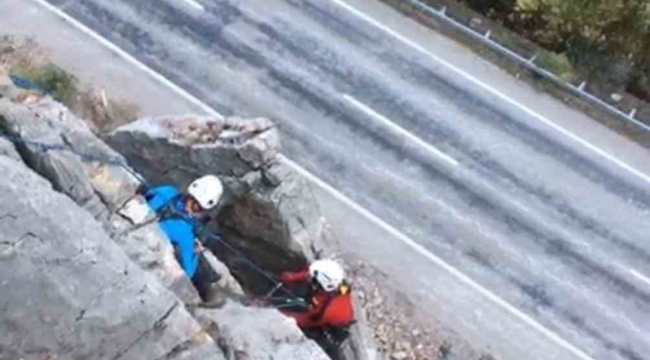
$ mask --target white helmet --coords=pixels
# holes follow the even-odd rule
[[[310,265],[309,270],[311,278],[316,280],[322,287],[325,291],[330,292],[337,289],[345,279],[345,272],[341,265],[339,265],[336,261],[330,260],[317,260]]]
[[[223,186],[220,180],[215,175],[206,175],[195,180],[187,187],[188,194],[194,198],[204,210],[209,210],[213,208],[218,204],[223,192]]]

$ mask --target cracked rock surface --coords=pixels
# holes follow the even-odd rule
[[[79,207],[68,197],[53,190],[51,184],[22,164],[5,156],[0,156],[0,228],[0,314],[0,358],[42,359],[51,356],[62,358],[124,359],[191,358],[193,351],[203,352],[205,346],[213,349],[205,359],[219,360],[223,358],[212,341],[180,302],[176,296],[140,268],[107,236],[102,227],[90,214]]]
[[[141,173],[156,184],[170,183],[184,188],[197,176],[209,173],[220,176],[226,188],[224,200],[219,207],[215,227],[222,231],[226,240],[267,271],[277,273],[288,270],[298,270],[319,255],[330,257],[338,252],[338,244],[334,240],[307,181],[280,159],[280,144],[278,131],[270,120],[263,118],[252,119],[186,116],[170,116],[142,119],[117,129],[105,140],[117,150]],[[368,333],[362,311],[358,309],[357,324],[352,326],[350,339],[333,352],[332,357],[338,359],[378,359],[372,338]],[[271,286],[268,280],[251,270],[250,265],[217,244],[211,248],[228,266],[238,280],[242,281],[249,292],[259,295],[267,294]],[[251,312],[241,312],[242,316]]]
[[[126,160],[93,134],[84,121],[78,118],[65,107],[52,99],[11,87],[0,90],[0,132],[12,138],[0,138],[0,154],[6,153],[11,158],[20,157],[27,166],[49,181],[54,189],[68,196],[97,219],[116,242],[121,245],[126,253],[142,267],[157,277],[185,302],[198,302],[198,295],[174,259],[172,247],[158,228],[157,223],[152,223],[134,233],[124,233],[132,225],[114,212],[133,196],[139,182],[134,175],[118,164],[126,164]]]
[[[300,330],[293,324],[293,320],[285,317],[275,310],[241,306],[243,305],[230,301],[222,307],[217,309],[199,308],[193,311],[197,319],[222,348],[227,360],[274,360],[297,359],[324,360],[329,359],[321,349],[314,342],[307,340]]]
[[[257,264],[270,271],[280,271],[303,266],[315,256],[315,250],[332,249],[324,218],[305,180],[278,159],[280,144],[278,131],[270,120],[263,118],[245,119],[234,117],[227,118],[188,116],[169,116],[154,118],[145,118],[119,128],[107,137],[107,142],[116,149],[141,173],[154,184],[171,184],[184,188],[196,177],[209,173],[220,176],[225,186],[225,194],[217,212],[219,229],[225,233],[229,241],[247,253]],[[229,253],[217,253],[238,276],[243,265],[228,257]]]
[[[200,299],[175,259],[171,245],[159,228],[157,220],[138,228],[115,212],[133,195],[138,183],[134,174],[120,165],[127,161],[93,134],[84,123],[52,99],[10,87],[0,88],[0,253],[0,359],[50,360],[55,359],[153,359],[223,360],[224,354],[242,354],[227,347],[235,342],[217,344],[186,309],[196,306]],[[250,349],[263,348],[278,330],[298,332],[300,338],[295,345],[306,348],[281,358],[289,360],[320,359],[325,355],[316,344],[306,339],[292,322],[251,328],[246,340]],[[210,324],[226,328],[242,322],[252,324],[269,319],[259,315],[270,311],[281,317],[276,310],[252,308],[214,320]],[[228,273],[225,265],[220,264],[223,277],[218,285],[220,293],[243,297],[241,287]],[[247,161],[263,161],[251,154]],[[231,139],[227,142],[231,147],[238,142]]]

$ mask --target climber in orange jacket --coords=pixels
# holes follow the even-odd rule
[[[332,260],[318,260],[313,263],[304,271],[292,273],[286,272],[281,275],[281,283],[291,290],[301,286],[308,289],[304,300],[309,305],[305,311],[282,311],[285,315],[295,319],[299,327],[303,329],[332,328],[342,328],[350,326],[354,321],[354,310],[349,286],[345,280],[345,273],[341,265]]]

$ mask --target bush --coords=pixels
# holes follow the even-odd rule
[[[558,54],[550,52],[542,52],[537,59],[536,62],[537,65],[553,73],[566,81],[570,82],[575,81],[579,79],[579,77],[572,65],[571,62],[565,54]]]
[[[553,52],[566,54],[574,68],[585,78],[615,87],[629,87],[635,77],[646,72],[650,65],[650,2],[646,0],[609,0],[587,1],[549,0],[517,0],[516,11],[521,19],[536,18],[539,28],[532,35],[532,39]],[[558,62],[551,59],[551,63]]]
[[[18,77],[13,79],[15,83],[24,87],[46,93],[72,110],[76,115],[85,120],[96,131],[100,132],[109,131],[120,125],[133,121],[139,117],[139,109],[135,104],[110,98],[103,92],[99,92],[81,85],[76,77],[51,62],[49,57],[32,39],[16,39],[11,36],[0,36],[0,64],[6,68],[11,76]]]
[[[650,84],[644,80],[650,73],[650,0],[455,0],[465,4],[484,15],[506,26],[518,34],[539,45],[551,54],[542,55],[539,61],[544,67],[568,80],[574,80],[578,77],[615,89],[625,89],[650,102]]]
[[[54,65],[49,65],[44,70],[42,77],[35,81],[43,88],[45,92],[51,95],[55,99],[65,104],[71,104],[79,94],[77,78]]]
[[[46,93],[50,95],[56,100],[61,102],[66,105],[71,106],[79,95],[78,82],[76,78],[62,69],[55,65],[51,64],[43,66],[35,66],[28,62],[24,62],[12,69],[11,74],[31,81],[40,87]]]

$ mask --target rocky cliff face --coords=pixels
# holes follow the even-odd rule
[[[225,234],[228,241],[266,270],[277,273],[285,270],[302,268],[321,251],[332,252],[335,247],[327,232],[326,223],[320,214],[317,204],[304,180],[276,159],[280,146],[278,133],[269,119],[251,119],[179,116],[173,117],[143,119],[118,129],[107,138],[108,143],[121,152],[136,169],[157,184],[173,184],[184,187],[197,176],[208,173],[219,175],[224,179],[226,187],[226,199],[216,211],[217,220],[213,225]],[[270,284],[229,252],[215,246],[214,250],[228,265],[238,278],[246,282],[249,290],[261,293],[268,291]]]
[[[302,359],[325,360],[330,359],[322,352],[314,352],[311,346],[304,346],[312,342],[307,340],[300,330],[293,324],[293,320],[288,319],[273,309],[264,309],[247,307],[235,302],[230,301],[222,307],[217,309],[199,308],[194,311],[196,318],[224,350],[224,352],[229,359],[268,359],[270,355],[276,360],[289,359]]]
[[[275,310],[245,307],[231,302],[216,310],[201,310],[198,296],[174,259],[171,248],[155,223],[136,230],[115,212],[133,195],[138,183],[137,177],[123,166],[126,160],[93,135],[83,122],[51,99],[17,89],[10,85],[0,88],[0,226],[0,311],[0,358],[49,359],[200,359],[322,359],[327,357],[314,342],[307,340],[291,322],[279,320],[281,315]],[[235,186],[240,181],[238,164],[221,164],[222,173],[232,174]],[[265,159],[245,156],[245,162],[264,163]],[[227,277],[223,287],[233,287],[232,278]],[[280,233],[292,225],[282,224]],[[203,174],[212,170],[196,168]],[[278,321],[269,327],[266,321]]]
[[[144,268],[153,273],[166,285],[175,289],[184,300],[198,299],[191,284],[184,276],[174,259],[172,248],[154,223],[135,232],[124,231],[131,226],[127,221],[116,214],[117,210],[132,197],[139,183],[135,176],[120,164],[127,164],[125,159],[92,134],[84,122],[73,115],[61,104],[33,93],[10,87],[4,90],[5,96],[0,99],[0,129],[16,143],[17,152],[30,168],[48,180],[54,189],[66,195],[100,222],[116,242],[123,245],[124,250]]]
[[[119,128],[107,137],[107,142],[120,151],[137,170],[159,184],[166,183],[185,186],[195,177],[207,173],[217,174],[226,180],[227,194],[226,200],[216,212],[217,221],[211,225],[222,231],[226,240],[267,271],[277,273],[290,269],[300,269],[319,255],[331,257],[338,252],[337,242],[329,235],[327,224],[306,181],[278,159],[280,144],[277,130],[269,120],[184,116],[143,119]],[[352,327],[349,340],[330,352],[336,359],[378,359],[361,307],[357,301],[357,324]],[[238,256],[216,244],[211,248],[244,284],[248,292],[260,295],[268,293],[271,284]]]
[[[0,358],[25,358],[32,359],[69,358],[117,359],[196,358],[223,359],[223,355],[175,295],[135,264],[107,234],[89,212],[82,209],[66,196],[53,190],[52,185],[23,164],[5,156],[0,156],[0,192],[2,198],[0,202],[0,268],[0,314]]]

